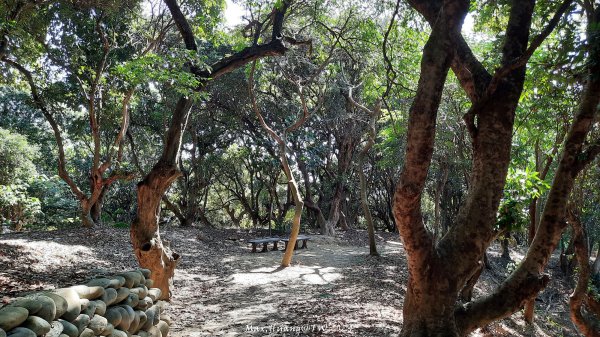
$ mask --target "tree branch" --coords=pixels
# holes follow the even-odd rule
[[[86,198],[85,194],[82,192],[71,178],[66,168],[66,157],[65,157],[63,140],[61,134],[58,124],[51,113],[49,111],[43,98],[39,93],[32,75],[26,68],[17,62],[2,56],[2,61],[18,70],[25,78],[29,85],[33,101],[37,108],[41,110],[45,118],[51,126],[58,149],[58,167],[59,175],[67,184],[78,199],[82,200]]]

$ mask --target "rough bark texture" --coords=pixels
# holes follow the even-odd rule
[[[367,195],[367,185],[365,171],[364,173],[365,160],[370,150],[375,142],[376,132],[375,125],[380,114],[381,104],[378,100],[375,107],[372,111],[367,109],[366,107],[360,106],[360,107],[369,114],[368,138],[367,142],[358,155],[358,169],[360,189],[361,206],[366,220],[369,240],[369,248],[371,256],[379,256],[376,246],[374,222],[369,208]],[[358,103],[353,103],[358,107]]]
[[[460,324],[464,332],[469,332],[494,320],[505,317],[517,310],[528,300],[534,299],[538,291],[544,288],[548,281],[548,276],[541,274],[556,246],[566,225],[563,219],[566,214],[566,205],[576,177],[583,167],[589,163],[593,156],[583,146],[597,111],[597,107],[600,100],[600,65],[600,38],[597,33],[597,26],[593,23],[598,22],[600,10],[596,10],[595,16],[590,17],[591,26],[596,28],[595,35],[588,31],[588,41],[590,48],[589,58],[594,61],[588,63],[588,78],[577,113],[567,134],[564,147],[553,183],[539,223],[535,237],[525,258],[519,266],[495,292],[476,301],[464,307],[464,312],[460,313]]]
[[[551,252],[545,248],[527,256],[532,264],[513,274],[495,293],[464,305],[457,305],[456,300],[462,290],[468,291],[482,267],[485,250],[497,235],[494,227],[496,214],[504,186],[509,163],[515,112],[521,93],[525,77],[525,65],[533,52],[555,26],[572,1],[565,1],[543,31],[528,45],[531,22],[535,1],[510,1],[510,13],[503,46],[501,66],[492,77],[475,57],[459,32],[468,1],[429,1],[409,0],[410,4],[425,16],[432,27],[432,33],[424,49],[418,90],[410,111],[407,144],[404,166],[395,194],[394,212],[408,257],[409,281],[405,302],[403,336],[467,335],[476,328],[513,313],[545,286],[547,279],[539,274]],[[473,144],[473,164],[469,178],[467,199],[462,206],[455,222],[436,246],[423,224],[420,201],[433,150],[437,109],[447,71],[450,65],[473,103],[464,118]],[[549,244],[550,239],[536,236],[533,246]],[[566,200],[560,197],[553,202],[549,199],[549,209]],[[551,231],[558,234],[562,229],[553,225]],[[566,191],[570,191],[570,186],[564,186]]]
[[[457,336],[458,332],[454,319],[454,307],[458,291],[450,288],[447,278],[435,272],[440,271],[447,262],[436,259],[431,237],[424,226],[420,206],[421,198],[433,150],[437,112],[441,98],[442,90],[453,56],[452,35],[459,32],[468,7],[468,1],[445,1],[443,10],[432,25],[432,32],[424,48],[421,64],[421,72],[417,92],[411,107],[408,124],[407,149],[402,172],[394,197],[394,213],[408,258],[409,277],[406,297],[403,308],[404,316],[402,336]]]
[[[587,337],[600,337],[600,316],[597,316],[600,312],[593,313],[593,308],[588,307],[589,303],[587,299],[594,295],[588,294],[588,284],[590,277],[589,252],[583,227],[577,215],[570,211],[569,221],[574,231],[575,240],[574,244],[575,248],[575,253],[580,266],[579,277],[576,287],[570,297],[570,315],[572,320],[580,332]]]

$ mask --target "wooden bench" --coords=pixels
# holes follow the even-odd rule
[[[268,250],[268,244],[272,242],[273,242],[273,246],[272,250],[276,251],[277,249],[278,251],[278,244],[281,239],[277,237],[271,237],[269,238],[254,239],[247,241],[252,244],[252,251],[253,253],[257,252],[256,247],[260,244],[264,245],[261,251],[262,252],[267,252]]]
[[[309,239],[311,238],[305,235],[299,235],[296,240],[296,243],[294,247],[294,250],[298,249],[298,242],[301,241],[302,241],[302,246],[299,248],[302,249],[307,248],[307,241],[311,240]],[[285,249],[287,249],[288,241],[289,243],[290,238],[285,238],[281,239],[285,244]]]

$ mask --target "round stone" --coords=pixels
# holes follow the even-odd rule
[[[76,291],[80,298],[85,299],[91,300],[96,299],[100,297],[104,294],[105,291],[103,287],[99,286],[93,286],[80,285],[76,286],[70,287]]]
[[[64,327],[61,323],[57,321],[53,321],[52,323],[51,321],[51,328],[49,332],[47,333],[46,333],[45,337],[61,337],[59,336],[63,334]]]
[[[95,337],[94,331],[88,328],[85,328],[79,336],[80,337]]]
[[[105,302],[106,305],[109,306],[113,304],[117,298],[117,290],[116,290],[112,288],[106,288],[103,296],[101,296],[100,300],[104,302]]]
[[[22,327],[17,327],[7,332],[7,335],[11,337],[37,337],[37,335],[32,330]]]
[[[124,287],[117,289],[117,297],[114,303],[120,303],[126,299],[129,295],[130,293],[130,289],[125,287]]]
[[[80,332],[79,331],[77,327],[73,324],[67,321],[60,319],[59,322],[63,327],[63,334],[64,334],[70,337],[78,337]]]
[[[72,321],[76,319],[79,315],[81,311],[80,297],[74,289],[70,288],[62,288],[60,289],[55,289],[54,293],[62,297],[66,301],[67,305],[67,309],[65,313],[61,317],[68,321]]]
[[[53,300],[55,307],[56,311],[55,316],[53,320],[57,320],[59,318],[64,315],[68,308],[68,304],[66,300],[63,297],[51,292],[44,292],[43,295]]]
[[[39,302],[32,298],[17,298],[8,306],[11,307],[21,307],[27,309],[30,315],[35,315],[42,307],[42,303]]]
[[[105,330],[108,324],[108,323],[107,319],[99,315],[95,315],[90,321],[88,328],[92,329],[96,335],[98,335],[103,331]]]
[[[50,331],[51,327],[50,323],[44,319],[40,317],[36,316],[29,316],[21,326],[26,328],[34,332],[38,336],[44,335]]]
[[[89,324],[90,320],[90,318],[88,315],[80,314],[72,323],[76,326],[80,334],[86,329]]]
[[[20,307],[6,307],[0,310],[0,329],[8,332],[9,331],[18,326],[26,320],[29,314],[28,310],[24,308]]]

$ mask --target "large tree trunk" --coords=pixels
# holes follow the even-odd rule
[[[160,212],[160,205],[162,197],[171,184],[180,174],[176,168],[167,165],[163,166],[158,163],[138,186],[137,190],[138,194],[138,205],[136,217],[131,226],[131,240],[136,257],[141,267],[151,269],[154,287],[161,289],[161,299],[170,299],[171,295],[170,288],[175,269],[180,256],[171,250],[161,239],[158,225]]]
[[[94,221],[91,214],[91,209],[93,205],[90,203],[88,199],[85,199],[80,201],[80,214],[79,212],[80,219],[82,223],[82,226],[86,228],[91,228],[93,227],[95,222]]]
[[[521,262],[518,267],[495,292],[476,301],[471,303],[460,315],[462,329],[467,332],[493,321],[507,316],[517,310],[528,300],[534,299],[538,292],[545,287],[550,278],[542,273],[552,253],[556,248],[566,224],[564,220],[566,213],[567,201],[572,190],[575,179],[580,171],[594,159],[600,150],[597,145],[585,148],[585,142],[593,122],[597,114],[597,107],[600,100],[600,67],[600,38],[597,24],[600,20],[600,8],[592,15],[588,15],[588,39],[590,60],[587,71],[588,76],[579,107],[565,140],[564,147],[554,179],[533,241],[526,256]]]
[[[464,335],[489,322],[488,318],[497,319],[513,312],[526,300],[531,299],[543,285],[543,281],[520,285],[502,292],[503,297],[485,297],[466,306],[457,306],[455,302],[462,290],[469,287],[480,271],[486,248],[497,235],[494,226],[510,160],[514,118],[525,77],[526,54],[532,15],[535,1],[512,1],[508,25],[502,52],[502,68],[492,77],[474,57],[459,31],[469,3],[461,0],[432,2],[412,0],[411,5],[424,14],[432,26],[432,33],[424,49],[417,93],[410,110],[406,153],[402,172],[395,194],[394,212],[408,257],[409,278],[402,336]],[[455,223],[436,246],[424,225],[420,203],[433,151],[437,110],[450,61],[461,83],[473,101],[472,107],[464,117],[473,142],[473,161],[467,198],[461,208]]]
[[[455,282],[449,283],[448,275],[443,272],[446,264],[452,264],[457,261],[442,261],[433,257],[437,256],[433,250],[432,238],[425,228],[420,208],[421,198],[432,156],[437,112],[440,102],[443,88],[452,58],[452,40],[451,33],[459,31],[468,7],[468,1],[445,1],[445,7],[432,25],[432,32],[424,48],[421,64],[421,72],[416,96],[410,109],[406,151],[403,170],[394,197],[394,213],[407,255],[409,275],[406,298],[404,302],[402,336],[457,336],[458,332],[454,319],[454,309],[459,289]]]
[[[133,220],[130,232],[134,252],[141,267],[151,270],[154,287],[161,289],[161,299],[170,299],[171,295],[170,288],[175,269],[180,256],[163,243],[160,236],[159,225],[160,207],[163,196],[170,186],[181,174],[177,167],[179,159],[182,137],[192,104],[190,99],[181,96],[175,108],[161,157],[157,163],[142,181],[138,183],[137,190],[138,194],[136,218]]]

